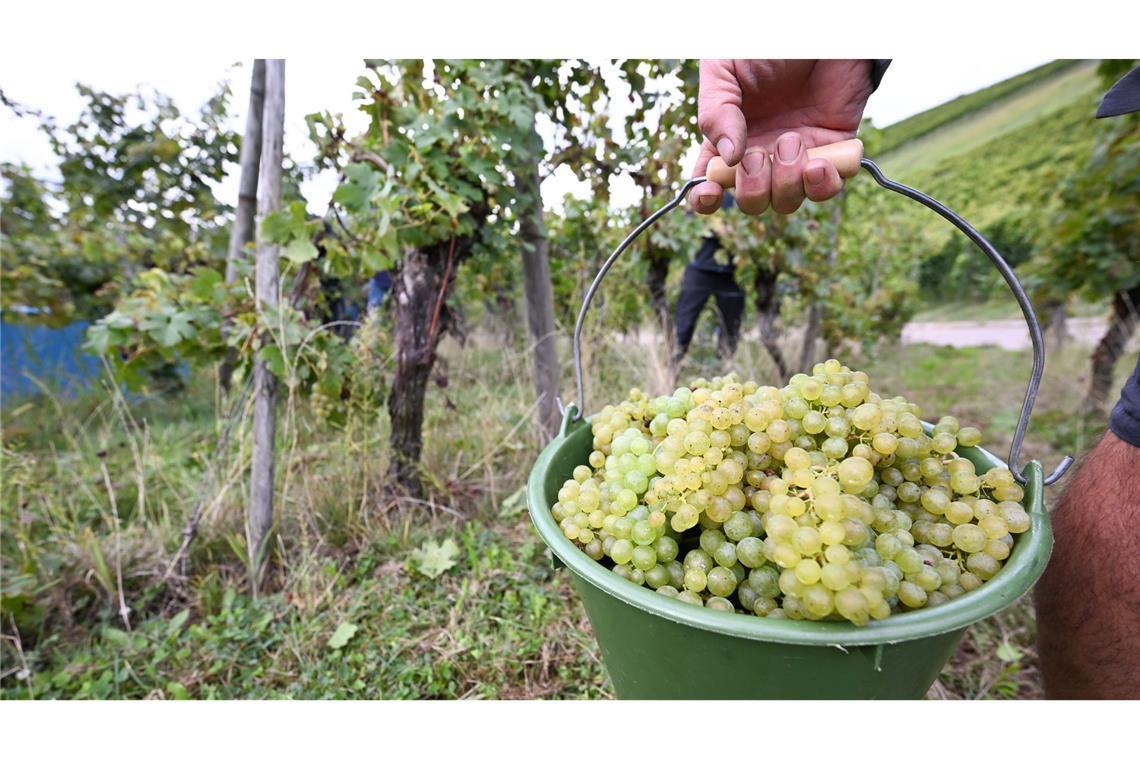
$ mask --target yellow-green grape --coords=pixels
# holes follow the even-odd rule
[[[737,586],[737,577],[731,570],[722,566],[711,569],[706,577],[706,582],[708,591],[713,594],[720,597],[727,597],[735,591]]]
[[[962,427],[957,434],[957,441],[960,446],[967,447],[977,446],[981,443],[982,437],[981,431],[974,427]]]
[[[970,554],[966,562],[966,568],[975,575],[982,581],[988,580],[996,574],[1001,566],[1000,562],[987,554],[980,552],[974,554]]]
[[[896,451],[898,444],[898,439],[896,435],[890,432],[880,432],[873,435],[871,444],[873,449],[877,452],[885,456],[889,456]]]
[[[1030,526],[1030,520],[1029,516],[1021,505],[1015,502],[1009,501],[1003,501],[997,505],[998,511],[1002,518],[1005,522],[1009,533],[1017,534],[1022,533],[1028,530]]]
[[[864,403],[853,410],[850,416],[852,424],[857,428],[861,430],[868,431],[877,428],[882,418],[882,413],[878,405],[869,403]]]
[[[867,460],[860,457],[849,457],[841,462],[837,469],[837,476],[840,484],[848,493],[857,493],[863,490],[874,475],[873,465]]]
[[[696,593],[704,591],[707,585],[707,573],[702,569],[697,567],[693,567],[685,570],[684,581],[684,588],[689,591]]]
[[[628,539],[623,538],[616,540],[610,550],[610,555],[614,562],[620,565],[628,563],[632,559],[634,546]]]
[[[957,439],[953,433],[945,432],[940,432],[935,434],[932,440],[932,448],[940,454],[947,454],[953,451],[957,445]]]

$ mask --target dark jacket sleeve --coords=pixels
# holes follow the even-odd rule
[[[1110,415],[1109,426],[1113,433],[1120,439],[1140,448],[1140,359],[1137,364],[1132,374],[1123,387],[1120,398]]]
[[[882,78],[890,64],[892,59],[872,59],[872,66],[870,76],[873,92],[878,88],[881,82]]]

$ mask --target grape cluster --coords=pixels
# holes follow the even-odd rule
[[[979,445],[982,433],[947,415],[927,433],[917,406],[900,397],[884,398],[871,390],[869,377],[832,359],[793,377],[784,389],[740,381],[735,374],[697,382],[655,399],[635,388],[624,402],[606,407],[592,418],[593,450],[561,488],[551,511],[566,537],[625,579],[694,605],[773,618],[851,621],[859,626],[904,610],[938,605],[978,587],[998,573],[1018,534],[1029,530],[1030,518],[1020,503],[1025,495],[1007,468],[992,469],[981,475],[955,449]]]

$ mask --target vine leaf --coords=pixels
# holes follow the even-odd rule
[[[298,264],[302,264],[317,258],[319,252],[315,245],[309,240],[304,238],[294,238],[284,250],[282,255],[291,262]]]
[[[339,625],[328,641],[328,645],[330,649],[337,650],[342,648],[347,645],[354,636],[358,630],[358,626],[352,623],[344,622]]]
[[[453,540],[449,538],[440,543],[428,540],[418,549],[412,552],[411,557],[414,569],[429,578],[436,578],[455,565],[459,552],[459,548]]]

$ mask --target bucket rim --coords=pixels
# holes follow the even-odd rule
[[[1027,593],[1042,574],[1051,554],[1053,539],[1049,516],[1044,506],[1042,465],[1035,459],[1026,464],[1025,502],[1030,518],[1030,529],[1015,538],[1013,549],[999,572],[982,586],[938,606],[906,611],[859,626],[847,621],[815,621],[765,618],[741,613],[730,614],[682,602],[626,580],[594,560],[563,535],[546,503],[543,482],[555,458],[575,436],[584,436],[589,429],[589,417],[567,426],[541,452],[527,480],[528,512],[540,536],[551,551],[574,575],[605,593],[645,612],[679,624],[733,637],[780,644],[842,647],[890,644],[935,636],[959,630],[1006,608]],[[1005,462],[980,446],[958,449],[959,454],[973,460],[980,470],[1007,466]]]

